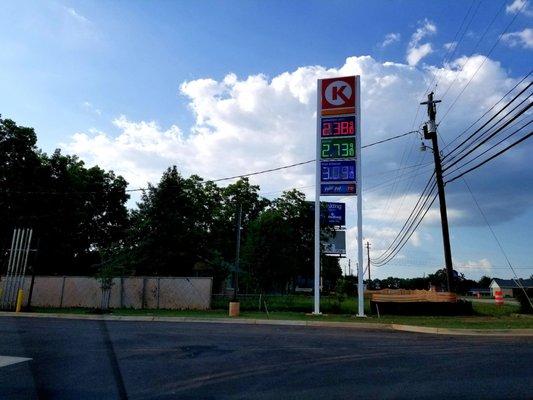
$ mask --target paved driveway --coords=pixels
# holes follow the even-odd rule
[[[466,398],[533,398],[533,339],[526,338],[453,337],[397,332],[346,329],[198,323],[120,322],[18,318],[0,317],[0,356],[32,358],[0,364],[0,399],[60,398],[73,399],[113,399],[117,398],[158,399],[313,399]]]

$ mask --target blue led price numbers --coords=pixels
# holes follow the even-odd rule
[[[355,138],[345,138],[323,139],[321,141],[321,158],[324,159],[347,158],[355,158]]]
[[[353,161],[321,161],[321,181],[325,182],[338,181],[355,181],[356,163],[354,159]]]

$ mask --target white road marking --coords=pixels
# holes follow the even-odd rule
[[[31,360],[31,358],[16,357],[6,356],[1,356],[0,354],[0,368],[13,364]]]

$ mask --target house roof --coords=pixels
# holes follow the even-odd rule
[[[515,280],[509,279],[505,279],[493,278],[493,282],[497,284],[500,288],[519,288],[519,287]],[[520,284],[525,288],[533,288],[533,279],[519,279]]]

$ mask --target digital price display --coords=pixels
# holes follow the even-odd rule
[[[321,139],[321,158],[324,159],[347,158],[355,158],[355,137],[349,138],[341,138]]]
[[[344,183],[340,184],[321,184],[321,195],[328,195],[332,196],[339,195],[352,195],[356,194],[356,184],[347,184]]]
[[[356,181],[356,162],[354,159],[349,161],[321,161],[321,182],[342,181]]]
[[[321,137],[344,136],[351,136],[355,135],[355,116],[345,116],[347,117],[326,118],[322,118],[321,123]]]

